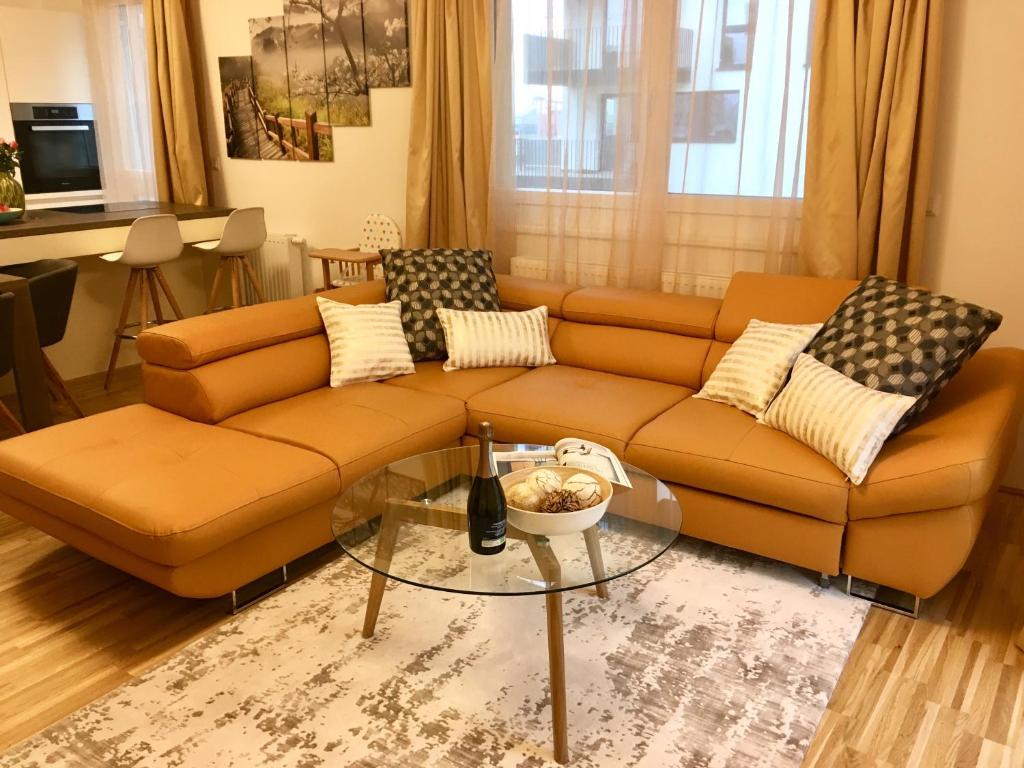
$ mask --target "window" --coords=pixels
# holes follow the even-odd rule
[[[742,70],[746,68],[748,60],[748,38],[752,17],[756,17],[756,0],[722,0],[722,32],[720,41],[719,70]]]
[[[676,93],[673,117],[673,143],[735,143],[737,139],[740,91],[736,90],[702,91]],[[691,118],[691,104],[693,108],[693,113]]]
[[[636,113],[645,103],[635,97],[651,33],[669,35],[678,49],[674,71],[667,77],[674,96],[671,124],[664,125],[663,141],[670,142],[667,193],[679,194],[798,197],[802,194],[811,11],[811,0],[762,4],[754,0],[678,0],[675,29],[644,30],[644,0],[511,0],[512,97],[514,114],[515,180],[517,188],[597,192],[630,190],[636,174],[639,134],[646,140],[657,132]]]

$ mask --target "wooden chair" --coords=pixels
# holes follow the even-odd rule
[[[162,290],[176,319],[183,319],[183,314],[160,267],[161,264],[179,258],[184,248],[176,217],[170,214],[141,217],[133,223],[123,251],[102,255],[101,259],[113,263],[119,262],[131,267],[117,328],[114,332],[114,344],[103,387],[108,390],[123,340],[134,340],[138,335],[126,334],[127,328],[138,327],[140,333],[148,328],[150,324],[148,303],[151,297],[157,325],[165,322],[158,293]],[[136,294],[139,302],[139,322],[127,322]]]
[[[67,388],[66,384],[44,350],[64,339],[77,279],[78,264],[72,259],[45,259],[29,263],[2,267],[0,273],[25,278],[28,282],[34,313],[39,344],[43,351],[42,357],[48,386],[51,396],[55,402],[64,402],[77,418],[83,416],[82,409]]]
[[[193,246],[204,251],[218,254],[220,259],[210,292],[206,310],[207,314],[214,311],[217,293],[222,281],[229,281],[231,288],[231,307],[236,308],[244,304],[242,285],[243,280],[247,278],[259,302],[264,303],[266,299],[256,274],[247,256],[261,248],[267,239],[264,211],[262,207],[235,209],[229,216],[220,240],[197,243]]]
[[[394,249],[402,247],[401,234],[395,221],[384,214],[375,213],[367,216],[363,223],[359,245],[355,248],[348,249],[328,248],[312,250],[308,255],[312,258],[321,260],[323,279],[323,291],[335,285],[343,285],[346,277],[350,281],[359,277],[364,268],[367,282],[373,280],[376,266],[383,262],[379,252],[382,249]],[[338,263],[342,280],[332,282],[330,263]]]

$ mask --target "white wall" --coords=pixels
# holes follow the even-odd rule
[[[943,292],[995,309],[1004,315],[1003,325],[987,345],[1024,347],[1024,190],[1024,150],[1020,141],[1024,130],[1024,92],[1019,79],[1024,69],[1024,50],[1019,35],[1024,26],[1024,4],[1018,0],[974,0],[946,5],[938,140],[927,244],[925,284]],[[1024,432],[1005,483],[1024,489]]]
[[[306,238],[312,247],[351,247],[357,244],[362,221],[368,213],[381,212],[395,219],[404,233],[406,178],[411,100],[411,88],[371,89],[371,127],[334,127],[334,163],[309,163],[228,159],[224,142],[217,57],[250,54],[248,18],[282,14],[282,0],[199,0],[200,16],[206,62],[211,113],[217,124],[217,152],[213,167],[215,201],[235,207],[264,205],[271,232],[293,233]],[[319,264],[309,262],[307,274],[319,286]]]

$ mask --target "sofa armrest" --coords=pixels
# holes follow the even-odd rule
[[[271,302],[191,318],[150,329],[138,336],[138,353],[146,363],[181,370],[187,370],[243,353],[322,333],[323,325],[314,296],[304,296],[294,299]],[[336,301],[354,304],[378,303],[384,301],[384,285],[382,280],[346,286],[317,294]]]
[[[862,484],[850,490],[849,519],[854,520],[957,507],[972,504],[985,498],[998,487],[1016,443],[1024,404],[1024,350],[1012,348],[984,349],[970,360],[911,428],[886,443]]]

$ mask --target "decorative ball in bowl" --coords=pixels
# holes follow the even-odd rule
[[[20,218],[24,212],[22,208],[10,208],[0,205],[0,224],[11,222]]]
[[[612,484],[603,476],[590,470],[554,465],[517,470],[499,478],[506,496],[508,522],[520,531],[537,535],[551,536],[582,532],[596,524],[605,514],[613,493]]]

